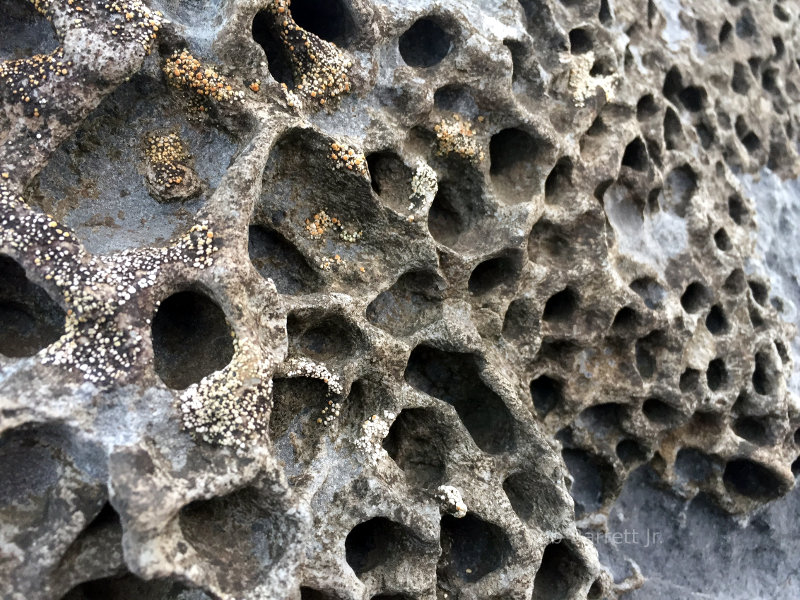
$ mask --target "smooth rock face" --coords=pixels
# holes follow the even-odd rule
[[[799,297],[795,220],[799,210],[796,102],[800,100],[796,6],[788,1],[590,0],[298,0],[0,1],[0,596],[14,600],[168,599],[383,600],[797,597],[794,475],[800,446],[800,375],[793,369]]]

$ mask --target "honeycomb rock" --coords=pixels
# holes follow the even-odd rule
[[[747,514],[794,487],[800,423],[792,361],[798,293],[791,227],[797,212],[797,102],[800,96],[796,7],[786,0],[723,3],[610,0],[411,0],[150,0],[0,0],[0,355],[0,595],[14,600],[116,598],[286,600],[615,598],[648,584],[636,564],[618,577],[601,565],[595,544],[627,482],[649,476],[685,502],[700,496],[731,515]]]

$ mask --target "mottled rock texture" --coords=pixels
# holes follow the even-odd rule
[[[788,0],[434,0],[63,0],[0,0],[0,596],[13,600],[168,599],[490,599],[551,600],[732,594],[724,584],[665,565],[676,548],[694,549],[686,540],[645,556],[608,546],[604,532],[632,524],[641,529],[683,514],[703,536],[722,530],[733,545],[755,539],[780,549],[780,504],[744,535],[729,532],[794,486],[800,421],[792,363],[798,288],[796,235],[800,75],[796,5]],[[764,564],[765,575],[748,581],[749,597],[797,597],[799,583]]]

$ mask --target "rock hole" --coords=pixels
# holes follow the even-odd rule
[[[531,299],[526,297],[516,299],[510,303],[505,315],[503,325],[502,334],[506,339],[514,341],[523,340],[534,334],[538,329],[538,320],[534,313],[533,303]]]
[[[710,391],[717,391],[727,386],[729,377],[727,368],[723,359],[721,358],[716,358],[710,361],[706,372],[707,383]]]
[[[745,416],[735,420],[733,424],[733,430],[736,435],[741,438],[751,442],[757,445],[769,445],[771,441],[768,429],[763,420],[758,418]]]
[[[10,357],[32,356],[60,338],[64,333],[66,315],[58,304],[52,300],[44,289],[28,280],[24,270],[17,262],[6,256],[0,254],[0,354]]]
[[[713,460],[706,453],[694,448],[682,448],[677,452],[674,468],[678,480],[682,483],[703,483],[708,481],[714,473],[715,469]]]
[[[550,478],[535,471],[530,465],[526,470],[513,473],[504,480],[503,488],[513,509],[522,521],[536,527],[547,528],[551,526],[556,527],[559,515],[553,513],[553,506],[561,505],[563,501],[557,487]]]
[[[639,315],[633,308],[626,306],[620,309],[616,314],[612,323],[612,330],[619,333],[628,334],[634,333],[639,323]]]
[[[573,54],[584,54],[592,50],[593,46],[592,37],[586,29],[580,28],[576,28],[569,31],[570,51]]]
[[[450,53],[452,46],[452,38],[436,20],[425,17],[418,20],[404,33],[400,36],[399,43],[400,54],[407,65],[414,67],[428,68],[439,63]]]
[[[307,587],[300,587],[300,600],[339,600],[336,596],[322,592],[318,590]]]
[[[780,340],[775,339],[774,343],[775,347],[780,359],[783,364],[788,364],[790,361],[790,356],[787,349],[786,345]]]
[[[179,524],[184,537],[191,545],[204,563],[212,567],[223,589],[240,589],[238,579],[240,571],[231,569],[231,560],[241,569],[256,570],[263,564],[278,562],[284,554],[292,531],[283,520],[282,514],[265,499],[256,488],[246,487],[220,497],[194,501],[180,509]]]
[[[383,517],[375,517],[354,527],[346,537],[345,542],[346,560],[355,573],[359,578],[366,573],[389,562],[392,558],[405,552],[411,552],[415,550],[415,540],[410,530],[403,525]]]
[[[287,319],[287,331],[289,339],[289,357],[309,357],[315,360],[326,361],[333,359],[345,359],[354,353],[357,343],[356,336],[351,326],[340,316],[314,311],[299,310],[289,313]]]
[[[429,210],[428,219],[428,228],[435,241],[452,248],[468,246],[476,235],[475,230],[483,218],[482,200],[475,188],[465,188],[463,182],[455,183],[447,181],[439,182],[437,193]]]
[[[735,29],[737,37],[744,38],[754,37],[758,32],[755,20],[749,8],[744,8],[739,19],[736,22]]]
[[[700,382],[700,371],[692,368],[686,368],[681,375],[679,381],[679,388],[682,393],[687,393],[696,390]]]
[[[679,217],[684,218],[691,201],[698,189],[698,178],[696,172],[687,163],[671,170],[667,176],[665,182],[665,186],[663,195],[665,208]]]
[[[678,96],[683,106],[691,112],[698,112],[702,110],[704,106],[706,97],[706,92],[703,88],[696,86],[687,86],[679,92]]]
[[[747,151],[751,154],[756,153],[761,147],[761,143],[759,138],[750,128],[742,116],[738,116],[735,125],[737,136]]]
[[[589,407],[583,410],[578,416],[575,422],[576,425],[590,432],[592,436],[599,437],[606,437],[619,431],[619,424],[623,421],[625,414],[623,406],[618,403],[612,402],[608,402]]]
[[[528,246],[529,257],[536,262],[541,260],[562,266],[568,265],[572,257],[572,250],[574,241],[561,226],[541,218],[534,226],[529,237]]]
[[[666,290],[654,279],[650,277],[643,277],[635,279],[628,285],[635,293],[641,297],[646,307],[653,311],[661,306],[666,295]]]
[[[613,60],[609,58],[598,58],[592,66],[589,73],[591,77],[608,77],[613,75],[616,71]]]
[[[742,294],[747,288],[747,282],[744,273],[741,269],[735,269],[727,277],[723,285],[724,290],[730,294]]]
[[[497,453],[512,449],[515,444],[514,419],[501,398],[483,383],[478,373],[478,364],[474,354],[447,352],[425,345],[419,345],[412,352],[405,371],[405,379],[410,385],[423,392],[446,402],[453,406],[478,447],[488,453]]]
[[[152,321],[152,338],[155,371],[168,388],[184,389],[214,372],[224,368],[232,359],[234,351],[231,329],[224,313],[217,303],[203,293],[187,290],[171,295],[160,304]]]
[[[715,134],[713,128],[709,124],[704,121],[702,121],[696,124],[696,131],[701,144],[704,149],[709,149],[715,140]]]
[[[283,44],[275,28],[273,15],[267,10],[262,10],[255,15],[252,25],[252,34],[254,41],[260,45],[266,54],[268,68],[273,79],[279,83],[283,83],[290,87],[294,85],[292,66]]]
[[[582,449],[566,448],[562,451],[562,456],[573,479],[570,491],[575,503],[575,515],[578,519],[601,508],[605,494],[605,482],[612,474],[610,467],[601,459]]]
[[[471,92],[467,87],[460,85],[446,85],[436,90],[434,97],[434,103],[437,108],[445,112],[458,113],[462,115],[466,115],[472,118],[478,116],[479,109]]]
[[[715,232],[714,237],[714,242],[718,249],[724,252],[729,252],[732,248],[732,243],[729,236],[724,228],[720,228]]]
[[[715,335],[721,335],[726,333],[729,331],[730,327],[729,323],[722,308],[718,303],[711,308],[706,318],[705,323],[708,330]]]
[[[741,62],[735,62],[731,83],[731,87],[733,91],[744,96],[748,93],[750,87],[749,76],[747,69]]]
[[[773,6],[773,13],[775,17],[779,20],[783,22],[789,22],[791,17],[789,13],[780,4],[776,3]]]
[[[681,73],[677,67],[672,66],[666,75],[662,89],[663,95],[677,105],[677,102],[676,102],[678,95],[683,88],[683,81]]]
[[[535,139],[531,134],[516,128],[508,128],[499,132],[492,137],[490,143],[490,174],[495,188],[501,198],[513,204],[528,201],[540,190],[540,173],[535,161],[547,150],[543,141]]]
[[[636,341],[635,350],[635,361],[637,370],[642,378],[643,379],[651,379],[655,374],[657,366],[656,359],[654,355],[649,349],[647,344],[641,339]]]
[[[755,392],[762,395],[769,395],[775,393],[778,387],[777,383],[780,372],[774,363],[770,355],[764,351],[758,351],[755,356],[755,364],[752,381]]]
[[[372,189],[378,194],[383,201],[396,210],[405,212],[408,208],[411,191],[411,182],[413,175],[411,170],[394,151],[382,151],[370,154],[366,157],[369,169]]]
[[[193,600],[211,600],[211,597],[200,590],[191,588],[179,582],[167,579],[143,580],[128,572],[122,575],[117,575],[84,582],[72,588],[61,600],[124,600],[139,599],[143,600],[189,598]]]
[[[648,453],[646,448],[636,441],[631,439],[624,439],[617,444],[615,451],[617,455],[626,466],[630,466],[647,460]]]
[[[718,39],[720,46],[724,45],[731,40],[731,35],[733,31],[733,27],[731,23],[726,20],[721,27],[719,32]]]
[[[573,188],[572,181],[573,163],[568,157],[562,157],[558,161],[545,180],[545,201],[549,203],[556,203],[563,199],[566,194]]]
[[[268,226],[252,225],[249,230],[248,247],[250,259],[256,269],[263,277],[272,279],[278,292],[282,294],[295,295],[314,292],[321,286],[321,281],[302,254],[278,232]]]
[[[290,12],[297,25],[322,39],[333,43],[339,46],[345,46],[354,29],[353,19],[345,2],[341,0],[327,0],[323,3],[316,0],[291,0]]]
[[[574,597],[581,585],[583,579],[586,575],[586,567],[569,543],[564,540],[551,543],[545,547],[541,562],[535,576],[532,600],[561,600]]]
[[[571,321],[574,317],[578,307],[579,301],[579,297],[577,293],[570,288],[565,288],[548,299],[545,305],[542,315],[542,320],[551,323],[566,323]]]
[[[695,313],[701,310],[711,300],[711,293],[705,286],[698,282],[693,282],[687,286],[681,297],[680,302],[685,311],[689,313]]]
[[[675,150],[681,147],[682,141],[682,126],[679,118],[675,111],[668,107],[665,112],[663,125],[665,145],[667,150]]]
[[[748,459],[735,459],[727,462],[723,475],[723,482],[728,490],[749,498],[757,500],[768,500],[776,498],[785,493],[788,486],[779,475],[767,467]]]
[[[313,415],[321,411],[328,396],[328,388],[323,380],[305,377],[294,377],[292,378],[273,378],[273,400],[269,426],[270,439],[276,440],[282,437],[292,428],[296,419],[304,417],[308,423],[314,419]]]
[[[747,283],[751,291],[754,300],[761,306],[766,307],[768,302],[768,289],[765,284],[754,280],[749,280]]]
[[[634,170],[643,172],[647,170],[649,163],[646,147],[641,138],[637,137],[626,146],[621,163],[623,167],[628,167]]]
[[[598,16],[599,21],[604,25],[608,26],[612,23],[613,19],[612,13],[609,4],[608,0],[601,0],[600,5]]]
[[[637,119],[640,121],[644,121],[658,114],[659,112],[659,108],[652,94],[647,94],[642,96],[637,103]]]
[[[547,375],[541,375],[530,382],[530,391],[535,410],[540,417],[544,417],[559,405],[563,403],[564,398],[563,387],[563,383],[560,382]]]
[[[378,295],[367,307],[366,316],[371,323],[393,334],[408,335],[423,328],[437,320],[441,312],[443,294],[446,288],[446,282],[433,271],[415,270],[403,274],[392,287]]]
[[[678,410],[669,404],[658,398],[653,397],[646,399],[642,406],[642,411],[645,417],[654,424],[661,426],[675,426],[680,420],[682,415]]]
[[[511,288],[518,277],[522,267],[520,257],[516,255],[507,255],[493,258],[478,264],[471,273],[468,284],[469,292],[475,295],[484,295],[495,290],[501,286],[507,289]]]
[[[445,514],[441,521],[441,529],[440,540],[442,552],[437,568],[437,576],[450,587],[460,587],[460,582],[474,583],[501,567],[512,553],[511,545],[505,533],[499,526],[486,522],[471,512],[461,519]]]
[[[431,409],[419,408],[403,409],[393,423],[383,443],[383,447],[395,463],[404,471],[406,478],[411,485],[429,489],[435,488],[444,482],[446,471],[445,459],[447,452],[445,445],[446,434],[440,415]]]

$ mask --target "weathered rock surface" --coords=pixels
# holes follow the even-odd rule
[[[775,561],[792,562],[795,549],[785,535],[800,450],[799,378],[793,368],[800,297],[795,236],[799,75],[796,7],[789,1],[563,0],[327,0],[119,0],[0,0],[0,549],[0,596],[14,600],[118,598],[243,599],[535,599],[640,597],[797,597],[800,587],[790,568],[749,560],[744,545],[767,544]],[[723,533],[707,564],[748,563],[741,578],[724,581],[697,570],[700,537]],[[621,545],[605,535],[628,529],[660,531],[664,543]]]

